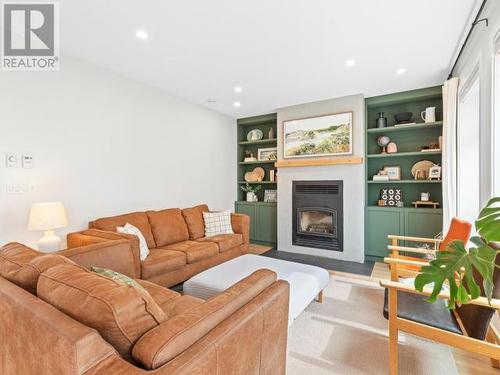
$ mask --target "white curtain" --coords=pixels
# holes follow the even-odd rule
[[[456,173],[457,169],[457,111],[458,86],[459,80],[455,77],[445,82],[443,88],[443,118],[442,151],[442,167],[443,207],[443,233],[447,232],[451,220],[457,213],[457,189],[456,187],[457,177]]]

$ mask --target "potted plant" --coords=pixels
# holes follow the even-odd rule
[[[493,279],[495,268],[500,268],[500,264],[496,264],[496,259],[500,251],[500,196],[491,199],[481,211],[478,218],[475,222],[475,226],[478,236],[471,237],[470,242],[474,245],[467,249],[463,241],[452,241],[445,250],[436,252],[436,259],[432,260],[428,266],[423,266],[420,274],[416,277],[414,285],[416,289],[422,292],[425,285],[434,283],[433,290],[428,300],[430,302],[435,302],[444,282],[448,281],[450,299],[448,305],[449,309],[454,309],[457,304],[465,304],[471,300],[480,297],[481,291],[473,276],[473,268],[483,277],[483,287],[487,300],[491,301],[494,286]]]
[[[251,186],[247,181],[246,185],[240,187],[242,191],[246,192],[246,201],[249,202],[256,202],[258,201],[256,193],[261,189],[260,185]]]

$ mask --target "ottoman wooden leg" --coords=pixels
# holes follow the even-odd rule
[[[320,303],[324,302],[323,301],[323,291],[324,290],[320,291],[316,298],[316,301]]]

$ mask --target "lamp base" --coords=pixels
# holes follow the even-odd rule
[[[44,236],[39,240],[38,245],[38,249],[43,252],[54,252],[60,250],[61,243],[61,239],[57,236],[53,230],[48,230],[44,232]]]

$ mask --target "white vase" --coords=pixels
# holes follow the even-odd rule
[[[249,202],[255,202],[257,201],[257,197],[255,193],[253,192],[247,192],[246,195],[246,201]]]

